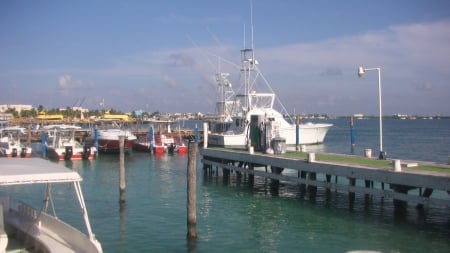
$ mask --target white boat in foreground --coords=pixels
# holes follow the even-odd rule
[[[45,253],[56,252],[69,252],[102,253],[101,244],[95,238],[92,232],[80,184],[82,179],[78,173],[55,163],[39,158],[19,159],[0,159],[0,192],[7,186],[18,185],[26,185],[45,184],[44,194],[37,195],[40,197],[44,196],[44,207],[36,209],[22,202],[15,202],[13,196],[0,196],[0,252],[25,252],[18,248],[13,251],[8,246],[9,238],[22,243],[26,252],[41,252]],[[79,206],[81,210],[80,214],[85,226],[86,234],[69,225],[60,219],[48,213],[46,209],[49,203],[54,207],[51,195],[51,185],[63,183],[72,184]]]

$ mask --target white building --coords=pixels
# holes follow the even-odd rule
[[[20,113],[23,110],[29,110],[33,109],[33,106],[31,105],[20,105],[6,104],[2,104],[4,105],[0,105],[0,112],[4,112],[9,109],[12,108],[13,108],[18,112]]]

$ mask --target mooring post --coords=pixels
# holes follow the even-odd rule
[[[28,125],[27,132],[27,142],[26,146],[29,147],[31,147],[31,125]]]
[[[197,143],[198,143],[199,136],[197,135],[199,135],[198,132],[198,128],[197,124],[195,124],[194,133],[194,142]]]
[[[196,240],[197,236],[196,229],[196,166],[197,142],[189,142],[188,151],[188,156],[187,191],[188,192],[187,197],[187,228],[188,226],[187,239],[190,240]]]
[[[208,145],[208,124],[209,123],[205,122],[203,124],[203,148],[206,149]]]
[[[349,192],[349,199],[352,204],[355,200],[355,191],[352,189],[350,189]],[[348,178],[350,187],[352,188],[355,187],[356,183],[356,179],[354,178]]]
[[[119,195],[120,193],[119,199],[119,203],[124,203],[125,201],[125,187],[126,189],[125,176],[124,157],[124,144],[125,136],[119,136],[119,151],[120,155],[119,168]]]
[[[354,124],[354,120],[352,115],[350,118],[350,134],[351,146],[351,150],[353,154],[354,152],[355,145],[355,141]]]
[[[149,148],[148,146],[150,154],[153,153],[154,143],[154,129],[152,124],[149,129],[148,137],[149,143]]]
[[[41,153],[42,157],[46,157],[46,133],[45,131],[41,131]]]

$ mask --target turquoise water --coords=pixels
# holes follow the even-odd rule
[[[387,154],[387,158],[403,159],[444,163],[448,163],[448,158],[450,154],[450,119],[431,120],[421,119],[413,120],[383,119],[383,149]],[[353,151],[351,150],[349,121],[344,119],[337,119],[328,121],[334,124],[327,136],[324,144],[311,147],[313,149],[326,152],[363,155],[366,148],[371,148],[373,156],[378,156],[379,150],[379,123],[378,119],[363,119],[354,121],[355,143],[355,147]]]
[[[408,207],[406,215],[399,217],[394,215],[392,200],[357,196],[353,205],[348,200],[348,194],[319,189],[315,198],[311,198],[295,185],[280,183],[280,188],[274,188],[270,180],[257,178],[251,183],[245,176],[241,179],[232,176],[229,182],[218,178],[203,178],[200,160],[197,160],[197,241],[190,244],[186,239],[186,178],[187,156],[171,155],[154,156],[140,153],[133,153],[125,157],[126,177],[126,201],[124,205],[119,205],[118,172],[118,155],[101,155],[97,160],[66,162],[67,166],[79,172],[83,178],[82,186],[93,230],[106,252],[344,252],[359,250],[368,250],[380,252],[450,252],[450,208],[426,208],[424,214],[419,213],[414,206]],[[413,121],[385,120],[385,149],[390,157],[447,162],[450,144],[450,120],[419,120]],[[351,153],[348,122],[344,120],[329,120],[335,125],[330,131],[325,144],[307,148],[339,153]],[[378,120],[358,120],[356,124],[356,148],[352,151],[362,155],[364,148],[378,149]],[[63,214],[65,209],[72,209],[64,187],[54,188],[57,212]],[[63,217],[73,221],[73,216]],[[31,192],[23,192],[24,197]]]

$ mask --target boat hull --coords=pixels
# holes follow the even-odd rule
[[[49,159],[54,160],[60,161],[67,160],[81,160],[85,159],[90,160],[94,159],[96,153],[95,148],[96,147],[75,148],[71,147],[55,148],[48,146],[46,148],[46,155]]]
[[[98,149],[100,153],[119,153],[120,151],[119,141],[118,140],[100,139],[98,141],[99,144]],[[125,139],[124,142],[124,152],[130,152],[132,149],[134,144],[134,140]]]
[[[181,145],[183,146],[179,146],[177,147],[177,151],[179,154],[183,154],[187,153],[187,146]]]
[[[299,145],[305,145],[318,144],[323,143],[326,135],[328,131],[332,124],[305,124],[299,126]],[[246,133],[242,132],[240,133],[212,133],[208,134],[208,145],[213,146],[223,147],[230,148],[245,148],[247,145],[247,139]],[[296,145],[296,126],[295,125],[285,128],[281,128],[279,132],[279,137],[284,138],[287,146],[291,146]]]
[[[183,154],[187,152],[187,146],[183,145],[176,145],[172,147],[173,146],[154,145],[152,152],[156,154],[162,154],[166,152],[171,153],[176,153]],[[135,142],[133,145],[133,150],[137,152],[151,152],[150,146],[150,142]]]
[[[166,147],[164,146],[154,146],[153,149],[153,153],[156,154],[162,154],[166,152]]]
[[[150,152],[150,143],[146,142],[135,142],[133,145],[133,151],[142,152]]]

